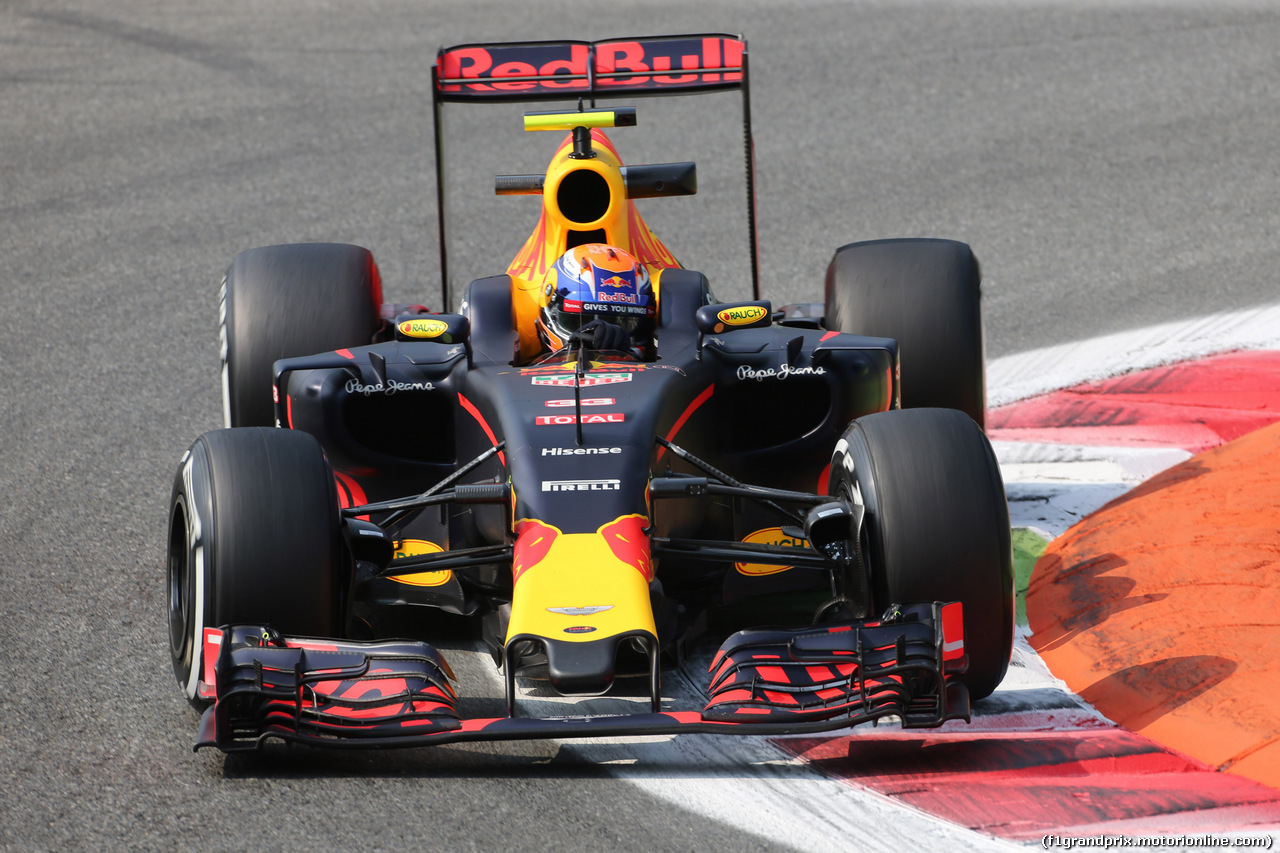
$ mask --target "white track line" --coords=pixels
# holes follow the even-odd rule
[[[1168,323],[1002,357],[987,363],[988,404],[994,407],[1081,383],[1105,378],[1123,373],[1234,350],[1280,348],[1280,304],[1220,314],[1194,320]]]

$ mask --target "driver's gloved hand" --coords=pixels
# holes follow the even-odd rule
[[[582,343],[586,346],[598,351],[607,350],[626,352],[630,345],[630,336],[624,329],[600,319],[595,319],[586,324],[573,334],[573,339]]]

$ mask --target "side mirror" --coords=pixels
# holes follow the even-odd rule
[[[403,314],[396,317],[395,338],[399,341],[426,341],[449,345],[461,343],[465,348],[468,364],[472,363],[473,354],[470,339],[470,321],[466,316],[459,314],[447,314],[411,315]]]
[[[469,338],[470,324],[468,319],[460,314],[402,314],[396,317],[395,339],[402,341],[429,341],[445,344],[463,343]]]
[[[699,361],[702,356],[703,344],[705,336],[740,329],[769,327],[772,323],[772,308],[769,299],[753,302],[727,303],[708,305],[699,308],[696,314],[696,325],[699,331],[696,354]]]
[[[772,308],[769,299],[755,302],[727,303],[704,306],[698,309],[696,316],[696,323],[700,333],[704,335],[717,334],[739,329],[770,327],[772,320]]]
[[[635,199],[694,195],[697,191],[696,165],[692,162],[677,162],[660,164],[629,166],[622,166],[621,172],[628,199]]]

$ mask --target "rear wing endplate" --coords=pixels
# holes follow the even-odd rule
[[[499,103],[580,99],[594,108],[597,98],[663,96],[742,91],[748,225],[753,298],[759,299],[759,274],[754,177],[754,153],[751,126],[747,42],[740,36],[712,33],[611,39],[596,41],[537,41],[458,45],[440,49],[432,70],[438,212],[442,285],[442,311],[450,310],[445,204],[445,176],[443,134],[443,104],[448,103]]]

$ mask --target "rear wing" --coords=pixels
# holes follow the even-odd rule
[[[742,92],[748,231],[753,297],[759,299],[759,272],[754,179],[754,149],[751,128],[747,42],[740,36],[713,33],[583,41],[539,41],[457,45],[439,50],[432,72],[438,214],[442,286],[442,310],[450,310],[446,217],[443,112],[444,103],[500,103],[579,99],[594,108],[597,98],[665,96],[731,91]]]

